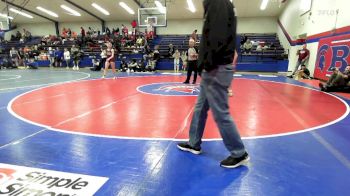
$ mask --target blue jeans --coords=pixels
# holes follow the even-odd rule
[[[220,66],[216,69],[209,72],[202,72],[202,79],[200,85],[200,92],[195,106],[194,113],[191,123],[190,128],[190,137],[189,144],[193,147],[200,147],[203,134],[207,118],[207,114],[210,107],[216,123],[219,129],[221,136],[226,147],[230,152],[232,157],[236,158],[242,156],[245,152],[245,148],[240,136],[238,132],[235,124],[229,112],[228,97],[227,90],[231,83],[233,78],[233,68],[231,64]]]

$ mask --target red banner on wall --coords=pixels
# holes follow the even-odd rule
[[[350,62],[350,34],[345,35],[337,36],[321,39],[320,38],[317,57],[314,74],[315,78],[326,80],[328,79],[327,75],[333,74],[331,70],[333,67],[337,67],[343,72],[345,68]]]

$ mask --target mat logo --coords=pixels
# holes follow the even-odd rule
[[[155,84],[151,84],[142,86],[138,88],[138,91],[144,92],[144,93],[157,95],[174,96],[196,96],[199,94],[200,90],[199,85],[188,85],[180,83],[157,83]]]
[[[328,38],[322,39],[319,42],[318,54],[317,56],[314,77],[321,79],[328,80],[327,75],[332,75],[332,67],[338,67],[340,71],[344,71],[345,67],[350,63],[350,35],[344,35],[342,36],[336,36]]]
[[[13,175],[16,171],[12,169],[8,168],[0,168],[0,185],[4,183],[5,183],[13,178]]]
[[[31,196],[75,196],[87,196],[94,195],[102,186],[109,179],[102,177],[91,176],[62,172],[33,168],[4,164],[0,163],[0,195]]]

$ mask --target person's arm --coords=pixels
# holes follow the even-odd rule
[[[233,60],[233,64],[232,62],[233,66],[235,66],[237,65],[238,58],[238,54],[236,49],[235,51]]]
[[[21,59],[21,56],[20,56],[18,51],[16,51],[16,56],[17,54],[18,59]]]

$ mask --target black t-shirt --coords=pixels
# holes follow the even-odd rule
[[[160,56],[160,54],[158,50],[155,50],[153,54],[153,60],[159,60]]]
[[[235,52],[236,42],[236,27],[237,21],[234,10],[234,6],[230,1],[226,0],[204,0],[203,3],[205,12],[204,16],[205,20],[203,28],[199,51],[199,66],[200,70],[204,68],[205,70],[209,71],[217,68],[218,66],[223,65],[231,64],[233,61],[233,57]]]
[[[38,50],[34,50],[30,52],[29,55],[30,58],[36,58],[34,57],[39,56],[39,51]]]
[[[310,72],[306,67],[303,72],[304,72],[305,75],[310,76]]]

